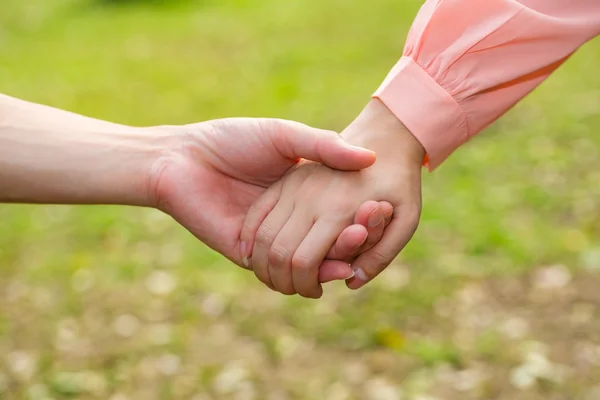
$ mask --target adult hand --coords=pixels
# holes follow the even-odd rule
[[[115,204],[158,207],[169,213],[203,241],[239,264],[244,264],[237,250],[242,221],[249,206],[269,185],[276,181],[301,157],[324,162],[334,168],[347,169],[361,169],[373,163],[376,156],[370,151],[350,147],[335,133],[316,129],[288,121],[260,119],[234,119],[215,121],[180,127],[137,128],[95,119],[0,94],[0,202],[75,204]],[[321,282],[349,277],[353,273],[348,264],[356,255],[377,243],[392,212],[390,204],[367,201],[357,212],[355,224],[344,231],[330,252],[330,258],[344,261],[326,261],[321,273]]]
[[[349,288],[358,289],[388,266],[410,239],[417,228],[421,207],[421,168],[425,150],[420,144],[395,116],[379,100],[372,100],[358,118],[341,134],[350,142],[376,151],[378,159],[373,166],[358,172],[348,172],[336,171],[314,162],[303,162],[294,167],[283,180],[272,186],[251,209],[247,216],[240,238],[252,252],[252,266],[259,280],[283,293],[290,294],[297,293],[310,298],[319,298],[322,294],[322,288],[319,282],[319,266],[337,237],[352,221],[353,216],[361,203],[368,200],[388,201],[394,206],[393,219],[379,243],[358,257],[352,266],[356,274],[348,283]]]
[[[240,266],[249,267],[247,256],[249,244],[239,241],[242,224],[251,205],[272,185],[281,179],[301,158],[315,161],[339,170],[358,170],[372,165],[376,155],[371,151],[350,146],[336,133],[313,128],[289,120],[234,118],[212,121],[180,127],[174,126],[155,128],[161,130],[160,137],[169,136],[170,141],[161,158],[154,166],[149,182],[154,206],[169,214],[203,242]],[[354,223],[351,219],[344,230],[340,230],[339,240],[328,247],[330,260],[324,261],[319,278],[321,282],[347,278],[354,275],[348,263],[362,252],[376,244],[381,237],[386,224],[391,219],[392,209],[390,203],[366,202],[359,208],[355,208]]]

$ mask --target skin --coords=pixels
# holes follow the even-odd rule
[[[401,122],[379,100],[372,100],[358,117],[341,134],[350,143],[374,150],[377,154],[377,162],[364,170],[352,172],[337,171],[317,163],[306,161],[297,164],[277,183],[271,186],[251,208],[247,215],[241,234],[241,241],[253,245],[250,250],[254,272],[259,280],[278,291],[288,295],[297,293],[308,298],[318,298],[322,296],[323,290],[319,280],[319,267],[329,250],[343,230],[352,223],[355,212],[362,203],[369,200],[387,201],[393,206],[393,218],[380,242],[360,255],[351,265],[356,275],[346,283],[350,289],[358,289],[376,276],[388,266],[411,238],[417,228],[421,210],[421,169],[425,151],[421,145]]]
[[[375,154],[371,151],[349,146],[337,133],[317,129],[295,122],[272,119],[224,119],[183,126],[134,127],[116,124],[0,95],[0,202],[70,204],[116,204],[157,208],[169,214],[202,241],[240,266],[250,264],[241,256],[242,244],[238,241],[243,222],[251,205],[259,199],[272,184],[278,181],[301,159],[309,159],[342,170],[359,170],[375,163]],[[324,261],[319,279],[324,282],[353,276],[349,263],[361,253],[374,246],[380,239],[393,211],[390,203],[367,201],[356,209],[356,214],[329,249],[329,260]],[[368,224],[374,218],[378,224]]]
[[[356,169],[369,166],[374,161],[372,153],[339,146],[341,138],[335,133],[307,127],[301,124],[282,120],[238,119],[225,119],[198,124],[173,128],[178,145],[169,147],[174,150],[156,170],[153,180],[156,207],[169,214],[203,242],[241,267],[252,268],[245,254],[248,244],[239,241],[242,225],[250,206],[297,164],[299,158],[307,158],[341,169]],[[327,260],[323,260],[319,280],[323,282],[345,279],[355,274],[348,264],[363,252],[374,246],[382,236],[386,221],[391,219],[392,207],[389,203],[366,201],[361,206],[356,208],[354,217],[340,233],[338,240],[331,243]],[[378,223],[369,225],[369,216],[377,218]]]

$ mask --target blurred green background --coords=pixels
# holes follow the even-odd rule
[[[433,400],[600,399],[600,133],[600,43],[597,39],[583,48],[549,80],[499,122],[456,153],[436,173],[424,175],[424,219],[413,241],[383,276],[358,293],[349,292],[342,283],[328,285],[324,298],[317,302],[273,294],[247,274],[215,255],[168,218],[157,211],[118,207],[0,206],[0,399],[107,399],[114,400],[193,399],[279,400],[306,399]],[[227,116],[275,116],[340,130],[354,118],[400,55],[407,31],[421,1],[375,0],[364,2],[341,0],[199,0],[193,1],[5,0],[0,2],[0,92],[124,124],[144,125],[185,123]]]

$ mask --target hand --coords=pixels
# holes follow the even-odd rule
[[[239,240],[243,221],[250,207],[270,186],[278,181],[301,157],[323,163],[333,168],[348,170],[356,170],[367,167],[375,161],[374,152],[349,146],[336,133],[312,128],[295,122],[271,119],[240,119],[219,120],[181,127],[169,127],[155,128],[168,132],[171,139],[164,156],[155,166],[149,179],[153,198],[153,205],[169,214],[207,245],[239,265],[248,267],[246,256],[248,246]],[[329,257],[349,261],[366,248],[370,248],[381,238],[385,224],[385,216],[391,217],[391,204],[373,202],[365,204],[356,214],[357,225],[350,226],[340,237],[331,250]],[[324,263],[321,278],[323,282],[352,276],[353,272],[347,262],[329,260]],[[372,212],[379,219],[379,225],[368,224],[367,220]]]
[[[360,206],[354,218],[354,225],[349,226],[341,233],[333,247],[329,251],[319,270],[319,283],[326,283],[334,280],[349,279],[354,276],[354,272],[349,265],[361,254],[375,246],[382,238],[386,226],[390,223],[393,212],[393,208],[391,204],[386,202],[367,201]]]
[[[319,266],[340,233],[352,223],[352,217],[362,202],[369,200],[387,200],[394,206],[392,222],[386,230],[383,238],[378,244],[358,257],[352,266],[356,274],[348,283],[349,288],[357,289],[373,278],[388,265],[408,242],[416,230],[420,216],[421,204],[421,168],[424,155],[423,147],[383,104],[373,99],[358,117],[341,135],[350,142],[377,151],[377,161],[373,166],[358,172],[341,172],[313,162],[304,161],[293,167],[283,180],[270,187],[248,213],[241,234],[241,240],[252,248],[252,266],[259,280],[285,294],[297,293],[310,298],[320,298],[323,289],[319,283]]]
[[[164,127],[138,128],[116,124],[17,99],[0,94],[0,202],[75,204],[115,204],[158,207],[171,214],[194,234],[209,245],[240,263],[235,250],[244,215],[249,205],[272,183],[278,180],[301,156],[322,161],[335,168],[359,169],[374,163],[375,157],[372,152],[348,147],[337,134],[311,128],[291,121],[240,119],[215,121],[182,127]],[[321,281],[346,278],[353,274],[348,264],[334,259],[350,261],[356,255],[377,243],[382,235],[385,222],[365,228],[375,216],[391,216],[391,204],[372,202],[363,204],[356,214],[356,224],[344,231],[333,248],[321,272]]]

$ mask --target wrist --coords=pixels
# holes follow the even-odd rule
[[[170,205],[167,200],[176,189],[169,184],[170,179],[166,178],[176,171],[177,176],[182,174],[178,171],[187,171],[190,166],[199,163],[210,165],[209,155],[205,154],[207,136],[214,128],[210,121],[190,125],[172,126],[159,126],[147,128],[141,128],[150,162],[145,162],[145,186],[142,194],[145,200],[146,205],[170,213]]]
[[[179,136],[174,127],[159,127],[131,128],[117,132],[113,132],[106,135],[106,144],[115,149],[107,166],[110,170],[114,170],[112,174],[113,178],[104,185],[109,203],[126,205],[150,207],[157,207],[156,184],[162,172],[179,154]]]
[[[378,99],[372,99],[358,116],[342,133],[345,140],[351,144],[369,149],[376,152],[378,161],[391,158],[403,163],[421,168],[426,153],[422,145],[416,138],[392,112]]]

